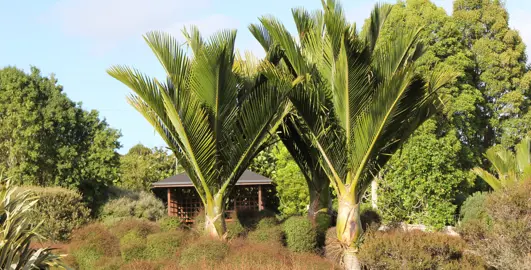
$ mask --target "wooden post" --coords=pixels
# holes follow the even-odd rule
[[[171,206],[172,203],[171,198],[171,191],[169,187],[167,190],[167,204],[168,210],[167,208],[168,214],[168,216],[171,216],[172,215]]]
[[[259,209],[260,211],[264,209],[262,201],[262,186],[260,185],[258,185],[258,203]]]

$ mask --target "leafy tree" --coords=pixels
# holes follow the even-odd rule
[[[277,168],[274,177],[274,182],[276,185],[277,195],[280,201],[279,210],[284,216],[301,215],[306,214],[309,203],[309,192],[306,180],[303,174],[292,156],[283,144],[279,144],[273,152],[277,160]]]
[[[527,137],[515,146],[516,152],[515,154],[509,149],[504,149],[497,147],[490,148],[486,153],[485,156],[496,172],[496,176],[487,171],[479,167],[474,167],[473,172],[489,184],[492,189],[499,190],[514,184],[531,178],[531,138]]]
[[[286,91],[291,87],[291,82],[280,78],[276,81],[268,80],[262,74],[274,74],[278,73],[267,60],[260,61],[247,54],[245,62],[234,55],[235,31],[220,31],[207,40],[203,39],[196,28],[192,28],[190,32],[184,32],[194,56],[190,58],[177,41],[169,35],[153,32],[146,35],[145,39],[167,73],[166,83],[150,78],[131,68],[116,66],[108,70],[109,74],[123,83],[133,90],[134,94],[129,97],[129,102],[150,122],[174,153],[192,181],[205,209],[205,230],[213,237],[224,238],[226,227],[223,213],[230,194],[237,181],[280,123],[287,111]]]
[[[303,37],[298,44],[281,23],[270,17],[262,17],[263,31],[262,40],[269,38],[281,47],[286,67],[294,81],[303,83],[295,86],[289,98],[309,129],[309,135],[322,156],[320,160],[338,197],[337,237],[345,250],[343,261],[347,269],[359,269],[360,265],[356,257],[357,245],[362,233],[359,208],[361,199],[372,179],[405,139],[425,120],[434,112],[435,92],[455,77],[451,72],[438,71],[425,78],[415,74],[415,61],[423,52],[417,42],[419,30],[412,28],[397,28],[397,38],[392,42],[379,39],[380,30],[391,9],[389,5],[377,6],[372,12],[365,31],[358,35],[355,25],[348,23],[340,6],[334,0],[323,2],[323,12],[311,13],[297,8],[293,12],[299,35]]]
[[[458,138],[455,129],[443,136],[436,136],[437,124],[435,120],[429,120],[424,123],[404,145],[402,150],[393,156],[386,167],[386,179],[379,183],[378,209],[381,209],[381,216],[388,222],[406,222],[423,224],[437,228],[441,228],[448,224],[453,224],[457,207],[456,198],[466,196],[467,184],[473,182],[475,177],[468,171],[464,171],[455,166],[455,161],[460,159],[462,145]]]
[[[127,154],[120,157],[120,181],[118,182],[118,186],[129,189],[136,190],[141,190],[150,191],[152,182],[153,183],[169,177],[177,173],[183,172],[181,167],[177,172],[175,171],[176,161],[174,155],[169,155],[167,152],[160,148],[156,148],[150,149],[140,144],[137,144],[131,148]]]
[[[50,186],[59,186],[79,190],[92,207],[97,203],[105,188],[118,179],[119,157],[115,150],[120,147],[118,140],[120,136],[118,131],[109,127],[105,120],[100,120],[97,111],[86,111],[66,97],[53,75],[49,78],[42,77],[38,69],[32,68],[29,75],[14,67],[8,67],[0,70],[0,150],[3,154],[0,158],[0,171],[5,171],[15,184]]]
[[[500,143],[505,147],[513,146],[530,131],[530,124],[529,97],[531,88],[531,74],[526,67],[525,45],[517,31],[509,28],[508,21],[509,15],[502,2],[498,0],[455,0],[453,16],[461,34],[462,43],[471,51],[474,61],[474,67],[471,71],[471,76],[474,84],[482,93],[484,98],[487,102],[485,106],[481,108],[482,117],[488,120],[488,130],[484,137],[485,149],[496,143]]]
[[[274,153],[274,148],[278,145],[276,144],[273,145],[265,148],[265,149],[258,153],[256,157],[252,161],[249,167],[249,169],[255,172],[268,178],[273,179],[275,174],[276,174],[278,158]]]
[[[409,0],[395,4],[382,30],[381,37],[392,41],[397,38],[396,27],[411,28],[423,27],[418,37],[425,46],[425,52],[417,61],[416,73],[420,76],[428,76],[436,66],[454,72],[458,77],[440,90],[444,101],[444,106],[440,113],[413,134],[410,142],[403,145],[403,150],[396,153],[384,170],[384,178],[380,182],[379,203],[386,221],[398,221],[419,222],[438,227],[453,223],[455,211],[468,193],[468,186],[473,185],[473,177],[469,172],[482,151],[484,137],[488,120],[483,117],[480,108],[485,106],[485,101],[481,93],[475,86],[471,75],[474,65],[471,53],[461,42],[461,36],[456,23],[443,9],[426,0]],[[451,190],[459,186],[460,190]],[[426,197],[426,191],[430,196]]]

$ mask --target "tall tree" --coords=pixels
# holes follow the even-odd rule
[[[338,197],[337,236],[344,248],[343,261],[347,269],[360,269],[356,255],[358,242],[362,233],[359,208],[361,199],[372,179],[406,138],[426,119],[435,111],[435,92],[455,76],[451,73],[439,71],[431,74],[427,79],[417,75],[415,61],[422,53],[422,48],[417,42],[420,29],[397,28],[398,38],[392,42],[379,40],[379,33],[391,9],[389,5],[377,6],[371,14],[366,31],[359,35],[356,31],[355,25],[348,23],[341,7],[335,0],[323,1],[323,11],[311,14],[303,9],[294,9],[293,15],[299,30],[300,44],[293,38],[282,24],[273,18],[266,17],[260,18],[264,28],[262,37],[269,37],[282,48],[285,64],[295,80],[302,78],[303,82],[295,87],[289,98],[309,129],[309,136],[321,155],[320,161]]]
[[[141,144],[137,144],[130,149],[127,154],[120,157],[120,180],[117,184],[120,186],[128,189],[149,191],[151,188],[151,184],[176,174],[182,172],[182,168],[176,171],[177,162],[174,156],[169,154],[164,150],[160,148],[156,148],[150,149]]]
[[[526,67],[525,45],[517,31],[509,28],[508,21],[509,15],[502,2],[498,0],[455,0],[453,16],[457,24],[461,37],[462,43],[471,51],[474,62],[474,68],[472,74],[473,83],[482,93],[487,103],[481,110],[488,121],[488,131],[484,139],[485,149],[496,143],[500,143],[505,147],[513,146],[531,130],[531,113],[529,109],[529,98],[531,87],[531,74]]]
[[[425,52],[417,61],[418,66],[416,71],[419,76],[427,76],[437,66],[457,73],[457,78],[440,90],[444,99],[443,109],[430,121],[412,135],[411,142],[403,145],[402,150],[396,153],[384,169],[385,173],[380,185],[379,194],[380,194],[379,207],[383,212],[385,219],[396,221],[418,222],[428,225],[438,227],[454,223],[455,211],[466,195],[475,178],[469,171],[476,163],[477,158],[481,156],[488,119],[482,117],[481,107],[485,107],[485,100],[473,81],[472,74],[474,63],[471,52],[461,44],[461,36],[456,23],[444,10],[427,0],[409,0],[395,4],[390,13],[386,25],[382,28],[381,38],[392,41],[397,38],[396,27],[411,28],[424,27],[418,36],[425,46]]]
[[[184,32],[194,56],[189,58],[177,40],[169,35],[153,32],[146,35],[145,39],[165,70],[167,77],[165,83],[146,76],[138,71],[127,67],[115,66],[108,70],[109,74],[131,88],[134,93],[128,100],[153,126],[174,153],[190,178],[204,205],[206,218],[205,229],[213,237],[224,238],[226,229],[224,215],[224,210],[230,194],[237,181],[277,127],[288,110],[286,94],[291,87],[291,81],[281,79],[273,81],[267,80],[261,74],[278,73],[267,60],[259,61],[246,54],[246,60],[237,59],[234,50],[236,31],[220,31],[207,40],[203,39],[196,28],[191,28],[190,32]]]
[[[49,186],[60,186],[79,190],[87,201],[93,205],[97,203],[99,197],[104,194],[103,190],[118,179],[119,156],[116,151],[120,146],[118,139],[120,135],[118,131],[109,127],[105,120],[100,120],[97,111],[87,112],[65,96],[53,75],[49,78],[41,76],[38,69],[32,67],[30,75],[12,66],[0,70],[0,153],[0,169],[17,184]]]

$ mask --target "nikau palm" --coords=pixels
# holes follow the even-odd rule
[[[474,168],[472,171],[478,176],[485,180],[494,190],[498,190],[502,188],[507,187],[517,182],[531,178],[531,138],[527,137],[515,146],[516,154],[508,149],[499,149],[491,148],[486,151],[485,156],[492,165],[496,173],[496,176],[485,170],[479,167]]]
[[[347,22],[340,6],[334,0],[328,0],[323,6],[324,11],[311,14],[301,9],[293,9],[293,16],[299,33],[297,42],[280,22],[270,17],[261,18],[261,26],[251,26],[256,37],[266,50],[271,51],[280,49],[283,61],[277,65],[302,82],[296,85],[290,94],[292,104],[309,129],[307,134],[320,155],[319,161],[338,196],[337,236],[344,250],[343,262],[348,270],[360,268],[356,255],[358,242],[362,233],[359,209],[360,201],[374,176],[410,134],[437,109],[436,91],[453,78],[453,74],[440,71],[421,77],[415,74],[415,60],[422,55],[422,48],[417,40],[420,29],[397,29],[399,33],[393,42],[379,40],[379,33],[391,8],[390,4],[375,7],[363,32],[358,34],[355,26]]]
[[[267,61],[252,60],[249,55],[245,61],[238,58],[234,51],[236,31],[220,31],[208,40],[202,38],[195,27],[189,32],[184,31],[188,46],[192,49],[193,57],[187,56],[177,41],[168,35],[156,32],[148,33],[144,38],[162,65],[167,75],[165,82],[150,78],[131,68],[119,66],[112,67],[108,73],[132,89],[134,93],[128,100],[150,123],[165,141],[189,176],[204,205],[206,218],[205,229],[211,236],[222,239],[225,235],[225,220],[223,215],[228,196],[239,178],[266,141],[277,128],[287,111],[286,93],[291,87],[291,81],[277,80],[273,82],[260,75],[276,72]],[[277,78],[282,76],[269,76]]]

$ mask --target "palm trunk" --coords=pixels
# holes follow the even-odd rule
[[[222,194],[217,194],[212,198],[207,200],[207,204],[205,206],[205,232],[213,238],[224,240],[225,237],[226,227],[224,215],[225,205]]]
[[[357,258],[357,243],[363,232],[362,226],[361,226],[359,201],[355,195],[354,189],[348,190],[347,194],[338,194],[338,214],[336,227],[338,240],[342,243],[344,250],[343,262],[346,270],[354,270],[361,269],[361,266]]]
[[[329,214],[329,206],[331,197],[330,196],[329,188],[328,184],[325,186],[323,186],[318,189],[312,188],[311,185],[309,190],[310,196],[310,202],[308,212],[308,217],[315,225],[315,220],[319,212],[323,212]]]

